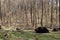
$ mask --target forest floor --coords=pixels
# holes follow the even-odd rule
[[[0,40],[60,40],[60,32],[56,32],[46,33],[41,34],[43,33],[39,34],[37,34],[33,32],[29,31],[23,32],[22,30],[22,32],[10,31],[5,31],[9,34],[9,38],[6,39],[4,36],[4,32],[0,32]]]

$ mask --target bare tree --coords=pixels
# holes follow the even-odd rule
[[[3,13],[3,25],[6,26],[5,22],[6,18],[5,19],[6,15],[5,9],[6,11],[5,7],[6,3],[4,4],[3,2],[4,7],[2,8],[4,8]],[[5,0],[3,1],[6,2]]]
[[[59,1],[59,28],[60,26],[60,0]]]
[[[0,1],[0,20],[1,18],[1,0]]]
[[[50,26],[48,24],[48,20],[49,16],[48,18],[49,14],[49,1],[51,0],[48,0],[46,6],[47,9],[46,14],[47,15],[46,22],[46,26]]]
[[[51,26],[52,28],[53,20],[53,0],[51,2]]]
[[[0,21],[2,16],[1,11],[1,0],[0,1]]]
[[[57,21],[58,9],[58,0],[56,0],[56,27],[58,23]]]
[[[31,20],[32,26],[33,28],[33,18],[32,16],[33,12],[32,14],[33,9],[32,8],[32,4],[29,5],[31,5],[30,10]]]
[[[9,18],[10,20],[10,27],[11,25],[11,15],[10,4],[10,0],[8,0],[8,9],[10,13],[9,17],[10,16]]]
[[[42,10],[41,21],[41,26],[43,26],[43,0],[42,1]]]

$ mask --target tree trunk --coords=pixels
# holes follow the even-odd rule
[[[2,16],[1,11],[1,0],[0,1],[0,21]]]
[[[53,0],[51,2],[51,27],[52,29],[53,21]]]
[[[41,21],[41,26],[43,26],[43,0],[42,1],[42,10]]]
[[[59,1],[59,28],[60,26],[60,0]]]
[[[56,0],[56,27],[58,23],[57,24],[57,20],[58,18],[57,19],[58,9],[58,1]]]

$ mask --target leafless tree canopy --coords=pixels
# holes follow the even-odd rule
[[[18,27],[22,29],[33,29],[40,26],[51,27],[59,27],[59,0],[0,0],[0,24],[3,28],[3,26],[8,27]]]

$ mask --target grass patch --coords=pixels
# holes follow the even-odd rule
[[[20,32],[8,31],[8,33],[9,33],[11,37],[10,36],[9,40],[14,40],[16,38],[21,37],[19,38],[24,38],[24,40],[26,39],[27,40],[35,40],[36,36],[36,34],[35,33],[30,31],[31,32],[27,31],[29,32]],[[58,33],[45,33],[43,34],[37,34],[37,36],[38,40],[60,40],[60,34]],[[0,39],[3,40],[4,40],[4,36],[2,35],[5,33],[0,33]]]

